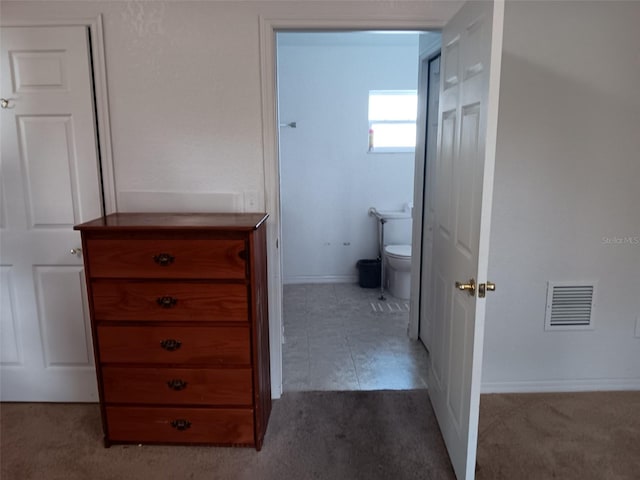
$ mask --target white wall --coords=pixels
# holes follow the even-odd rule
[[[633,338],[633,323],[640,314],[639,246],[604,247],[602,236],[638,235],[640,125],[639,121],[638,2],[508,2],[506,12],[494,223],[490,272],[499,289],[488,302],[484,387],[514,389],[575,385],[565,379],[582,379],[583,384],[627,385],[639,376],[640,340]],[[118,192],[145,190],[258,193],[258,209],[264,208],[264,178],[260,92],[259,43],[259,18],[337,18],[358,24],[409,18],[434,24],[444,23],[460,6],[457,2],[368,1],[334,2],[293,1],[213,2],[2,1],[2,24],[88,17],[103,13],[114,157]],[[595,331],[569,334],[543,332],[544,295],[547,279],[580,277],[599,280]],[[279,352],[279,319],[273,318],[272,353]],[[279,370],[272,373],[275,393],[279,383]]]
[[[146,210],[155,202],[165,202],[164,192],[186,193],[177,209],[203,209],[265,210],[259,28],[260,18],[337,18],[357,23],[364,19],[414,18],[436,23],[443,21],[459,8],[459,2],[391,2],[358,1],[332,2],[303,0],[297,1],[189,1],[171,2],[149,1],[2,1],[2,24],[28,23],[33,21],[92,17],[103,13],[107,72],[117,195],[120,210]],[[245,194],[257,197],[256,205],[251,206],[244,203]]]
[[[164,2],[2,2],[2,22],[21,19],[90,17],[100,13],[104,14],[104,31],[116,185],[120,210],[146,210],[150,203],[138,195],[139,203],[130,199],[130,192],[238,193],[257,191],[261,201],[257,209],[263,208],[263,169],[262,165],[258,33],[257,14],[248,12],[245,5]],[[187,210],[201,201],[195,196],[181,208]],[[215,198],[211,208],[216,210]]]
[[[270,82],[261,76],[260,54],[261,49],[260,22],[290,20],[293,24],[317,26],[322,23],[367,28],[411,28],[443,25],[460,7],[461,1],[424,1],[398,0],[391,2],[361,0],[333,2],[308,0],[288,1],[182,1],[178,2],[140,1],[5,1],[1,2],[1,25],[32,24],[103,16],[106,62],[116,187],[120,210],[144,210],[177,197],[181,203],[172,210],[265,210],[270,204],[268,231],[270,286],[270,331],[272,392],[277,398],[281,390],[280,345],[281,338],[280,289],[274,278],[278,278],[279,260],[276,246],[278,213],[273,191],[265,192],[265,183],[271,188],[273,181],[263,165],[272,161],[270,141],[263,137],[263,107],[261,86]],[[245,194],[256,199],[254,207],[245,202]],[[165,195],[177,191],[177,196]]]
[[[368,153],[368,90],[417,89],[418,34],[399,35],[368,33],[283,33],[278,35],[278,80],[280,121],[285,123],[297,121],[297,128],[280,128],[280,148],[283,272],[284,283],[308,283],[334,281],[350,282],[357,280],[356,261],[361,258],[377,258],[377,221],[366,213],[371,206],[386,210],[399,210],[413,198],[414,153]],[[411,243],[411,220],[388,223],[385,234],[390,243]]]
[[[497,283],[497,292],[487,300],[486,336],[483,381],[485,390],[494,391],[589,389],[594,388],[640,388],[640,338],[634,338],[635,321],[640,315],[640,213],[640,59],[637,54],[640,43],[640,2],[509,2],[506,6],[492,236],[489,278]],[[547,280],[596,280],[597,284],[593,331],[544,332],[544,323]],[[615,246],[602,244],[604,237],[635,237],[635,243]]]

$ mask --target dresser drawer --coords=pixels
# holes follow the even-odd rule
[[[201,320],[208,321],[248,321],[248,301],[246,284],[187,283],[150,281],[109,281],[93,281],[92,286],[94,316],[97,321],[115,320],[144,321],[162,320],[185,321]]]
[[[101,363],[137,363],[172,364],[249,365],[251,360],[249,328],[245,327],[234,327],[126,326],[98,325],[97,330],[100,359]]]
[[[192,368],[137,368],[106,366],[102,370],[104,398],[107,403],[157,404],[161,405],[176,404],[205,405],[229,405],[252,406],[252,372],[250,368],[208,369]]]
[[[205,240],[199,239],[185,240],[163,239],[87,239],[88,263],[92,277],[126,278],[165,278],[242,279],[246,277],[245,244],[244,240]]]
[[[108,437],[110,441],[123,441],[171,443],[209,443],[213,444],[222,443],[250,445],[254,443],[253,409],[230,408],[218,409],[190,408],[134,407],[106,406],[106,414]]]

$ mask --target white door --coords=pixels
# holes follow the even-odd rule
[[[504,2],[471,1],[466,3],[442,31],[441,86],[439,113],[438,150],[435,177],[435,209],[431,288],[427,301],[433,302],[434,312],[432,320],[428,384],[430,397],[458,480],[474,478],[477,438],[484,325],[485,299],[478,296],[478,291],[459,290],[455,283],[486,282],[493,174],[497,121],[497,107]]]
[[[423,221],[421,287],[426,292],[430,291],[433,238],[433,229],[435,214],[435,170],[437,151],[438,114],[440,78],[440,55],[427,61],[426,69],[428,78],[427,103],[426,108],[427,112],[425,154],[425,174],[423,204]],[[431,331],[430,333],[433,303],[424,299],[420,304],[419,327],[419,338],[428,350],[432,347],[430,345]]]
[[[72,230],[73,224],[101,216],[101,196],[87,30],[83,27],[2,27],[1,32],[1,71],[0,96],[5,100],[0,111],[1,132],[0,161],[2,194],[0,212],[0,335],[0,397],[2,401],[96,401],[97,393],[81,256],[70,251],[81,246],[79,233]]]

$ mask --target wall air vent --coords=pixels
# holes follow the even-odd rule
[[[561,282],[549,282],[548,285],[545,326],[545,330],[584,330],[593,329],[592,320],[592,314],[594,303],[594,299],[595,283]]]

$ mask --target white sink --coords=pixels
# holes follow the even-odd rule
[[[394,211],[380,211],[373,207],[371,207],[368,212],[370,216],[374,216],[382,220],[404,219],[408,219],[412,218],[411,212],[410,210]]]

